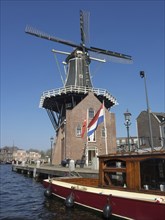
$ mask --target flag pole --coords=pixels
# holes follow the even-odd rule
[[[86,142],[86,164],[88,167],[88,135],[85,136],[87,136],[86,139],[87,137]],[[87,121],[86,126],[86,135],[88,132],[88,109],[87,107],[86,118]]]
[[[105,112],[104,99],[103,101],[103,105],[104,119],[104,123],[105,137],[105,146],[106,156],[108,154],[107,141],[107,134],[106,121]]]

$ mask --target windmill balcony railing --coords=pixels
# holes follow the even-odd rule
[[[116,99],[105,89],[98,88],[84,87],[77,86],[71,85],[72,86],[67,86],[63,88],[61,88],[50,90],[43,92],[42,97],[41,95],[40,103],[39,107],[42,108],[43,106],[44,99],[47,98],[54,97],[60,95],[74,92],[75,93],[81,93],[85,94],[89,92],[92,92],[97,95],[102,95],[108,99],[116,105],[118,104]]]

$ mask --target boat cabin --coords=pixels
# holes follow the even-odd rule
[[[136,191],[146,190],[153,191],[165,191],[165,150],[160,152],[152,152],[140,154],[139,153],[123,154],[125,155],[120,154],[116,154],[104,155],[99,156],[99,187],[122,188],[126,188],[127,190]]]

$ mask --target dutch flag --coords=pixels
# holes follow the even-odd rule
[[[97,113],[96,113],[94,117],[91,121],[88,126],[88,131],[87,136],[93,135],[91,134],[96,130],[98,125],[102,123],[104,120],[104,104],[102,104],[100,108]]]

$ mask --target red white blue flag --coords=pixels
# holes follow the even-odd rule
[[[86,127],[87,123],[86,119],[85,119],[82,126],[81,138],[85,137],[84,136],[85,130],[86,132]]]
[[[104,104],[102,104],[100,108],[97,113],[96,113],[94,117],[91,121],[88,126],[88,131],[87,136],[93,135],[91,134],[96,130],[98,125],[102,123],[104,120]]]

